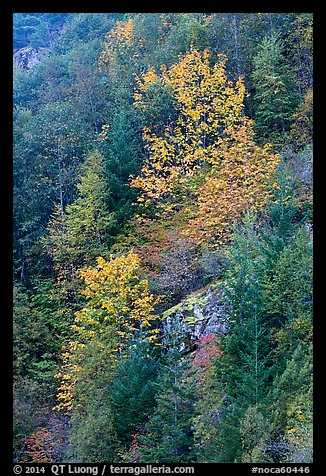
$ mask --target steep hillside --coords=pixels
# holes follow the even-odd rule
[[[85,463],[312,463],[312,266],[313,74],[312,13],[17,13],[14,17],[14,409],[14,461],[34,463],[80,462]]]

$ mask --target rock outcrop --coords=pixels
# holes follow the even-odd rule
[[[219,283],[214,283],[199,291],[193,293],[179,304],[169,309],[163,313],[164,326],[164,333],[170,331],[176,326],[191,342],[195,342],[204,336],[214,333],[217,334],[222,334],[226,333],[228,329],[227,322],[227,312],[228,306],[224,297],[223,286]]]
[[[27,46],[16,51],[13,56],[13,63],[14,67],[19,67],[23,69],[30,69],[38,63],[39,63],[41,59],[47,52],[49,48],[34,48],[30,46]]]

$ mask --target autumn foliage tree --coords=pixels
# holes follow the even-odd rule
[[[108,72],[108,81],[112,87],[114,92],[118,92],[120,100],[129,100],[129,94],[132,90],[133,83],[131,80],[132,74],[138,66],[143,52],[144,38],[135,34],[134,20],[129,18],[124,21],[117,21],[115,25],[107,34],[103,49],[99,57],[98,66],[99,70]]]
[[[264,207],[271,195],[271,187],[279,159],[279,155],[271,153],[269,144],[262,147],[257,146],[254,141],[252,121],[244,119],[241,125],[236,127],[232,126],[226,129],[227,136],[218,140],[216,144],[216,160],[212,162],[211,167],[204,176],[203,182],[196,191],[196,200],[194,206],[190,210],[190,220],[185,232],[198,243],[208,243],[218,246],[226,242],[231,233],[233,223],[243,217],[245,212],[249,210],[257,212]]]
[[[197,169],[209,164],[215,147],[215,141],[222,133],[226,126],[241,120],[243,98],[245,93],[242,78],[234,86],[228,81],[225,70],[226,59],[221,55],[212,68],[209,63],[209,51],[200,52],[193,48],[188,53],[180,57],[179,62],[168,68],[162,66],[160,76],[151,67],[137,79],[138,90],[135,95],[135,106],[141,110],[148,107],[148,92],[154,84],[160,82],[169,88],[177,104],[179,114],[176,122],[167,124],[163,133],[159,135],[154,131],[144,128],[143,137],[149,156],[143,167],[141,174],[132,181],[131,185],[142,191],[139,201],[146,205],[153,204],[160,213],[180,208],[180,202],[186,199],[189,194],[189,185],[194,178]]]
[[[243,115],[243,102],[246,95],[242,77],[234,85],[226,76],[226,58],[220,54],[212,67],[208,50],[200,52],[192,47],[189,52],[179,58],[179,62],[168,68],[163,66],[159,75],[152,67],[137,78],[138,90],[135,95],[135,106],[141,110],[148,107],[148,92],[153,85],[159,82],[169,88],[177,105],[178,116],[175,121],[168,121],[163,131],[159,133],[146,127],[142,131],[148,158],[143,165],[140,175],[132,180],[131,185],[140,190],[139,203],[165,218],[178,217],[177,221],[182,220],[185,225],[185,233],[198,243],[219,243],[224,241],[234,220],[242,215],[249,208],[259,209],[264,206],[268,195],[268,191],[279,157],[272,153],[269,146],[257,147],[253,137],[253,123]]]
[[[99,351],[103,351],[106,357],[105,365],[109,365],[109,360],[113,369],[118,358],[122,356],[137,334],[141,340],[155,341],[158,330],[154,325],[155,317],[153,312],[156,298],[149,291],[148,281],[140,276],[140,259],[132,250],[128,254],[112,257],[107,261],[100,256],[97,260],[97,266],[81,270],[80,275],[86,286],[82,293],[86,298],[86,306],[76,313],[75,323],[72,328],[76,332],[75,339],[71,340],[63,356],[64,365],[62,371],[58,376],[62,380],[61,391],[58,395],[59,404],[58,408],[73,409],[74,387],[78,381],[78,375],[83,373],[84,350],[91,341]]]
[[[100,68],[111,64],[111,70],[115,66],[116,68],[119,59],[121,59],[121,51],[132,46],[133,34],[133,22],[131,18],[126,21],[117,21],[116,24],[107,34],[106,40],[103,51],[101,53],[99,60],[99,64]]]
[[[97,266],[88,268],[81,271],[81,276],[87,286],[83,292],[90,304],[77,313],[75,330],[83,337],[92,337],[98,326],[100,334],[104,332],[107,326],[111,326],[115,329],[117,336],[117,342],[112,345],[112,352],[119,354],[125,349],[135,332],[146,334],[151,338],[157,333],[151,326],[154,320],[153,309],[155,301],[149,290],[148,281],[139,277],[140,261],[135,252],[131,251],[125,255],[110,258],[107,262],[100,256],[97,260]]]
[[[50,417],[47,423],[47,426],[41,427],[30,435],[29,437],[23,440],[24,445],[22,454],[19,462],[28,463],[46,463],[62,461],[62,457],[67,449],[67,435],[69,426],[65,418],[61,418]]]

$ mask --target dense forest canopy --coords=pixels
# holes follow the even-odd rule
[[[313,17],[311,13],[14,13],[14,61],[14,284],[14,462],[234,463],[312,463],[312,293]]]

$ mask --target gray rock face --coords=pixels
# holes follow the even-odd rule
[[[228,306],[225,299],[223,289],[220,284],[214,284],[198,292],[194,293],[179,304],[168,310],[163,314],[164,324],[164,332],[168,333],[176,327],[189,338],[192,343],[203,337],[212,333],[219,334],[223,334],[227,332],[228,328],[227,322]]]
[[[38,63],[39,63],[41,59],[48,50],[47,48],[33,48],[29,46],[20,49],[15,52],[13,58],[13,63],[15,67],[19,67],[23,69],[30,69]]]

